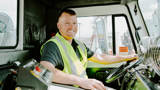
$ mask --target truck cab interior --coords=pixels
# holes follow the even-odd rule
[[[137,61],[133,62],[125,62],[114,64],[110,64],[106,65],[88,61],[87,71],[88,78],[94,78],[102,81],[107,88],[118,90],[160,90],[160,22],[160,18],[158,17],[160,13],[160,2],[157,0],[149,1],[151,0],[2,0],[0,3],[0,90],[66,90],[79,90],[83,89],[67,85],[58,84],[56,83],[48,84],[46,79],[43,77],[38,77],[34,74],[30,72],[35,69],[35,65],[39,65],[40,57],[40,49],[42,44],[53,36],[58,32],[57,25],[57,19],[59,12],[63,9],[68,8],[72,9],[77,13],[78,29],[77,36],[76,34],[75,38],[85,43],[87,47],[96,53],[103,53],[111,55],[126,55],[136,53],[139,57]]]

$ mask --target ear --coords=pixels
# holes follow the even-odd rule
[[[57,25],[58,31],[60,29],[60,25],[58,21]]]

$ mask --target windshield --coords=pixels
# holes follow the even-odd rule
[[[148,31],[151,37],[155,37],[160,36],[160,16],[159,18],[160,14],[160,0],[139,0],[139,5],[143,16],[146,23],[146,25],[148,29]]]
[[[17,28],[16,30],[17,26],[16,28],[17,24],[17,0],[0,0],[0,48],[3,47],[1,48],[6,47],[11,47],[15,46],[17,41],[16,42],[17,38]]]

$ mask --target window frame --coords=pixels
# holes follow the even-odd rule
[[[113,31],[112,36],[113,40],[112,38],[113,42],[112,40],[113,46],[113,55],[116,55],[117,51],[116,53],[116,37],[115,24],[115,18],[118,17],[124,17],[126,21],[129,33],[129,35],[130,35],[133,46],[133,48],[135,51],[136,53],[137,51],[137,49],[134,39],[131,29],[131,27],[130,27],[128,19],[126,15],[124,14],[113,14],[112,17],[112,33]]]

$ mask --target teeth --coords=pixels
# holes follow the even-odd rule
[[[75,33],[73,31],[69,31],[69,33]]]

